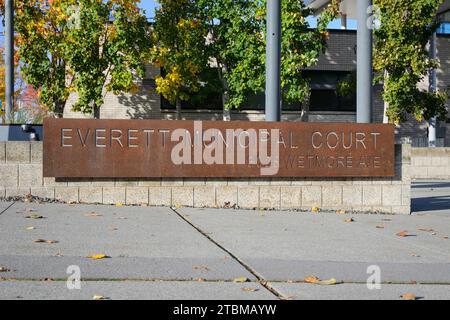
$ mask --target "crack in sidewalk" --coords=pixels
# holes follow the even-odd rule
[[[199,227],[192,222],[171,206],[171,210],[180,218],[188,224],[198,232],[223,251],[227,253],[230,257],[243,267],[256,278],[261,285],[272,294],[276,296],[279,300],[284,300],[288,298],[283,294],[274,288],[270,285],[268,280],[267,280],[254,269],[249,265],[243,261],[230,251],[222,245],[215,240]]]

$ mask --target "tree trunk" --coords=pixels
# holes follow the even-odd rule
[[[385,124],[389,123],[389,119],[387,115],[387,111],[389,107],[389,103],[385,101],[384,102],[384,106],[383,119],[383,123]],[[386,70],[384,73],[384,81],[383,85],[384,89],[384,93],[386,90],[387,82],[389,74]]]
[[[179,99],[177,99],[176,104],[176,120],[181,120],[181,100]]]
[[[300,121],[305,122],[309,122],[310,104],[310,95],[305,101],[305,102],[301,104],[301,110]]]
[[[227,70],[227,68],[223,63],[221,69],[219,66],[218,71],[219,79],[222,85],[223,92],[222,94],[223,114],[223,121],[231,121],[231,110],[226,107],[226,105],[229,100],[229,87],[227,82],[223,75]]]
[[[65,103],[66,102],[57,102],[55,106],[54,112],[54,117],[60,119],[58,118],[63,118]]]
[[[93,109],[93,115],[94,119],[100,119],[100,106],[99,106],[95,103],[94,102]]]

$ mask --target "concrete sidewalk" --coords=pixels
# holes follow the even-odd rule
[[[95,295],[116,299],[396,299],[401,295],[410,292],[423,299],[450,299],[450,199],[450,182],[416,183],[413,188],[415,213],[411,216],[373,215],[355,215],[331,213],[310,213],[208,209],[75,205],[0,202],[0,269],[0,299],[91,299]],[[82,279],[81,290],[69,290],[66,284],[69,266],[79,267]],[[380,290],[369,290],[366,285],[370,265],[380,267],[382,284]],[[343,283],[331,286],[302,283],[308,275],[324,279],[334,278]],[[109,258],[97,260],[86,258],[95,254],[106,254]],[[36,243],[37,239],[57,241],[54,243]],[[240,284],[233,281],[243,277],[249,281]],[[407,238],[395,235],[402,231],[407,231]],[[345,222],[352,217],[354,222]]]

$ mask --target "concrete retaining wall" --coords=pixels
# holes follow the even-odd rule
[[[411,174],[412,178],[417,179],[433,179],[437,180],[442,179],[450,179],[450,148],[412,148],[412,161]]]
[[[0,197],[20,196],[31,192],[35,196],[73,202],[113,204],[143,204],[159,206],[227,207],[236,205],[242,208],[279,209],[296,209],[309,210],[313,207],[318,207],[324,210],[349,210],[409,214],[411,193],[410,175],[411,149],[409,145],[396,145],[396,168],[397,176],[392,178],[304,179],[198,179],[147,179],[135,180],[113,179],[82,179],[84,180],[42,178],[42,142],[0,142]]]

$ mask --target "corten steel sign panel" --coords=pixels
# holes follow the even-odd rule
[[[227,178],[260,177],[389,177],[395,175],[394,136],[394,129],[393,125],[372,124],[275,122],[221,121],[120,120],[97,120],[47,119],[44,123],[44,177],[75,178],[158,178],[162,177],[179,178],[218,177]]]

